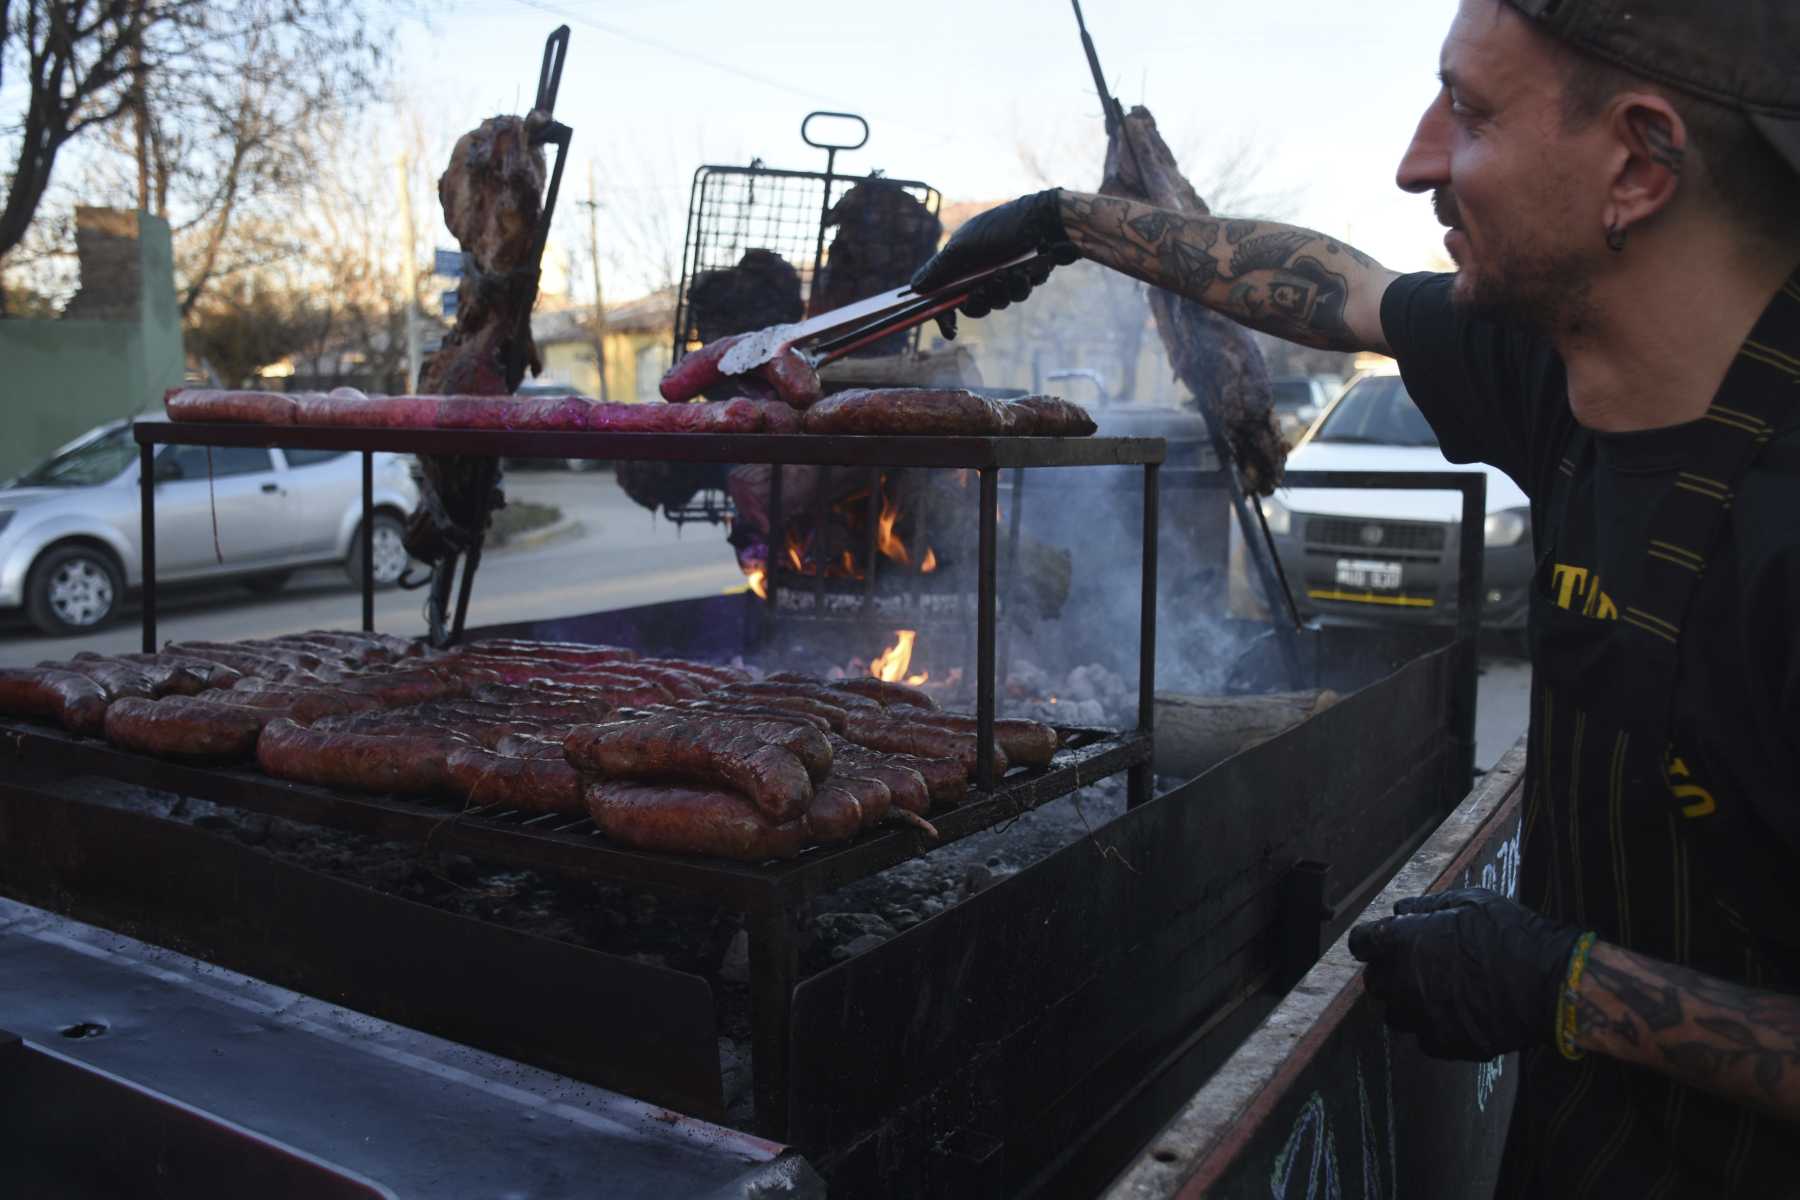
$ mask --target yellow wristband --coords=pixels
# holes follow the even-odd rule
[[[1584,1052],[1577,1045],[1577,993],[1590,950],[1597,936],[1591,930],[1579,938],[1571,954],[1567,974],[1558,999],[1556,1026],[1556,1044],[1563,1057],[1570,1061],[1578,1061],[1584,1057]]]

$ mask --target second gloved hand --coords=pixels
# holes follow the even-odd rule
[[[1406,899],[1395,904],[1395,916],[1357,925],[1349,935],[1349,952],[1366,964],[1369,989],[1386,1003],[1389,1024],[1418,1036],[1421,1048],[1432,1057],[1480,1061],[1553,1040],[1559,995],[1581,930],[1541,916],[1496,893],[1483,889],[1461,889]]]
[[[966,315],[975,319],[1027,297],[1032,289],[1046,280],[1054,263],[1069,264],[1079,257],[1062,224],[1060,190],[1048,189],[987,210],[966,222],[936,255],[914,273],[910,283],[915,292],[927,293],[1027,253],[1048,252],[1052,259],[1007,271],[983,284],[960,309]]]

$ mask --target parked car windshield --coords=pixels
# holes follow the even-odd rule
[[[1311,384],[1304,380],[1271,380],[1270,386],[1272,403],[1277,410],[1290,411],[1311,403],[1313,399],[1313,390]]]
[[[1420,447],[1434,447],[1438,444],[1434,432],[1408,394],[1399,375],[1365,377],[1351,386],[1331,410],[1314,436],[1314,441]]]
[[[115,478],[137,457],[138,451],[129,424],[108,431],[93,439],[53,457],[18,478],[17,486],[81,487],[104,484]]]

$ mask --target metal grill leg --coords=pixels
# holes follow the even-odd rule
[[[1140,642],[1138,730],[1148,736],[1153,736],[1154,715],[1157,589],[1160,501],[1158,464],[1147,464],[1144,469],[1144,479],[1140,598]],[[1145,762],[1132,768],[1128,775],[1128,807],[1134,807],[1148,800],[1153,793],[1153,762]]]
[[[360,536],[360,548],[363,564],[361,585],[362,599],[362,630],[369,632],[374,631],[374,579],[372,518],[373,504],[372,452],[364,449],[361,454],[362,517]]]
[[[751,985],[752,1059],[756,1129],[763,1136],[778,1140],[786,1136],[788,1112],[788,1079],[791,1050],[791,1016],[792,996],[798,973],[798,952],[794,937],[793,918],[789,911],[778,909],[772,912],[748,914]]]
[[[981,791],[991,792],[996,782],[994,769],[993,738],[995,707],[996,608],[997,468],[985,467],[980,469],[980,481],[977,679],[977,781]]]
[[[154,653],[157,648],[156,544],[154,508],[155,481],[154,476],[155,446],[146,442],[140,448],[140,499],[142,652]]]

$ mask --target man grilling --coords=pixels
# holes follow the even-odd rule
[[[1530,494],[1538,565],[1529,624],[1534,674],[1519,903],[1479,889],[1417,898],[1352,932],[1350,944],[1393,1023],[1438,1057],[1482,1060],[1520,1049],[1523,1065],[1500,1196],[1800,1196],[1800,543],[1800,5],[1778,0],[1462,0],[1440,55],[1442,84],[1398,170],[1402,189],[1431,193],[1457,273],[1397,275],[1331,237],[1269,223],[1182,216],[1129,201],[1052,189],[972,219],[913,280],[921,291],[1035,248],[1085,257],[1199,301],[1248,325],[1313,347],[1390,352],[1452,461],[1496,463]],[[1042,275],[1007,279],[971,298],[971,317],[1023,298]]]

